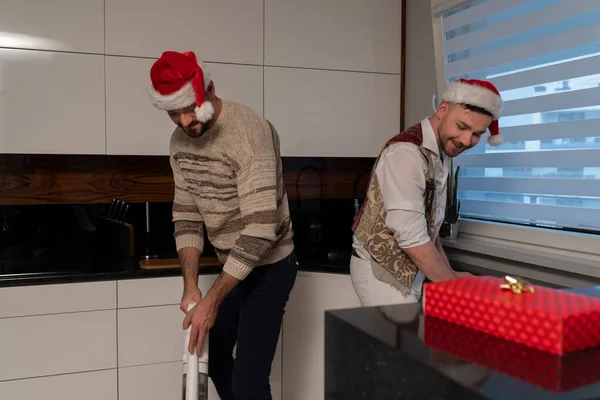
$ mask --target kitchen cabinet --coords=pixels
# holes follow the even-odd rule
[[[166,50],[186,51],[191,50],[205,61],[262,65],[263,59],[263,0],[209,0],[205,1],[189,0],[172,0],[168,2],[156,0],[105,0],[106,18],[106,54],[153,58],[157,58]]]
[[[118,282],[118,330],[119,352],[119,367],[125,367],[168,362],[181,361],[183,356],[183,349],[184,333],[182,326],[184,315],[180,308],[180,303],[183,286],[183,281],[180,276],[166,278],[129,280]],[[199,275],[199,286],[205,294],[218,275]]]
[[[287,0],[265,0],[265,64],[271,66],[280,66],[400,74],[401,46],[401,0],[378,0],[375,6],[372,0],[304,0],[300,2]]]
[[[360,302],[353,288],[350,276],[346,274],[336,274],[299,272],[294,287],[287,305],[283,321],[282,398],[286,400],[318,400],[324,398],[324,342],[325,338],[324,323],[326,310],[347,308],[360,307]]]
[[[96,311],[21,317],[4,318],[0,319],[0,331],[1,335],[0,348],[1,359],[0,366],[0,381],[116,368],[117,364],[116,310],[106,310]]]
[[[116,309],[116,282],[92,282],[15,287],[8,287],[0,288],[0,318],[80,312],[85,311],[112,310]]]
[[[174,362],[122,368],[119,369],[119,400],[181,400],[183,366],[181,361]],[[208,400],[215,400],[219,399],[211,380],[209,380],[209,387]]]
[[[157,110],[151,103],[148,93],[150,82],[149,75],[154,59],[145,59],[129,57],[119,57],[107,56],[106,62],[106,152],[110,155],[168,155],[171,136],[176,126],[164,111]],[[216,93],[221,98],[242,103],[262,115],[263,111],[263,68],[258,66],[207,63],[206,67],[214,81]]]
[[[400,75],[316,70],[292,68],[265,67],[265,116],[274,124],[280,135],[282,156],[335,157],[376,157],[384,143],[400,131]]]
[[[184,332],[182,328],[183,314],[179,308],[182,290],[182,277],[177,277],[129,280],[118,282],[119,381],[119,399],[138,399],[142,398],[146,400],[176,398],[173,393],[180,397],[182,373],[182,364]],[[281,399],[281,380],[282,349],[280,340],[272,367],[271,382],[274,399]],[[199,275],[199,287],[203,293],[207,292],[218,275]],[[219,399],[211,380],[209,399]]]
[[[117,369],[87,372],[73,374],[50,376],[19,380],[0,382],[0,398],[6,400],[30,400],[34,399],[53,400],[117,400]],[[177,400],[181,398],[177,396]]]
[[[100,54],[104,52],[104,0],[98,0],[6,0],[2,0],[0,18],[0,47],[20,49],[62,51]],[[33,104],[47,106],[46,103],[37,102]]]
[[[105,132],[104,57],[100,55],[60,53],[56,52],[4,49],[0,49],[0,153],[47,154],[105,154]]]
[[[118,282],[118,309],[153,306],[179,305],[183,291],[183,278],[179,276],[158,278],[124,280]],[[198,280],[198,286],[204,296],[206,294],[218,276],[217,274],[210,274],[206,275],[199,275]]]
[[[177,305],[148,307],[118,310],[119,367],[141,365],[181,360],[183,355],[183,347],[184,333],[182,326],[184,315]]]

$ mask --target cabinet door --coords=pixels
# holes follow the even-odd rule
[[[325,339],[324,324],[325,310],[359,307],[361,303],[354,291],[349,275],[317,273],[299,272],[294,288],[290,296],[283,322],[283,339],[282,398],[286,400],[324,399],[324,343]]]
[[[104,50],[104,0],[44,0],[2,0],[0,16],[0,47],[39,50],[48,50],[78,52],[102,54]],[[45,105],[47,104],[38,102],[37,104]]]
[[[175,361],[182,359],[184,348],[184,337],[185,333],[181,327],[185,316],[177,304],[168,306],[147,307],[118,310],[118,329],[119,367],[123,367]]]
[[[107,99],[106,110],[107,132],[106,130],[107,153],[113,155],[168,155],[170,138],[176,126],[164,111],[157,110],[151,103],[148,91],[150,83],[149,74],[154,60],[128,57],[106,57],[106,93]],[[245,104],[261,115],[263,111],[263,68],[256,66],[206,63],[207,68],[215,85],[216,93],[220,98]]]
[[[105,132],[104,57],[100,55],[73,54],[23,50],[0,49],[0,153],[91,154],[105,154]]]
[[[118,282],[118,309],[128,308],[154,306],[169,305],[179,305],[180,303],[183,291],[183,279],[180,275],[171,277],[142,279],[123,280]],[[198,286],[202,293],[206,294],[218,276],[217,274],[201,274],[198,278]]]
[[[401,0],[379,0],[375,3],[371,0],[309,0],[297,1],[265,0],[265,64],[275,66],[284,66],[400,74],[401,26]]]
[[[265,117],[272,122],[280,134],[282,156],[356,157],[376,157],[384,143],[400,131],[400,75],[269,67],[265,67]]]
[[[172,0],[168,2],[159,0],[106,0],[106,54],[157,58],[166,50],[187,51],[195,51],[198,57],[206,61],[262,65],[263,59],[263,0],[207,0],[203,1],[191,0]]]
[[[111,282],[92,282],[65,284],[56,284],[35,286],[7,287],[0,288],[0,318],[11,317],[75,312],[116,309],[116,282]]]
[[[86,312],[11,318],[0,318],[0,381],[7,380],[116,368],[117,364],[116,321],[116,310]]]
[[[180,400],[182,389],[182,374],[183,368],[181,361],[165,363],[119,368],[119,400]],[[271,388],[273,400],[281,400],[281,352],[277,351],[274,359],[271,377]],[[208,400],[220,400],[213,383],[209,378],[209,383]]]
[[[183,368],[181,360],[176,362],[122,368],[119,369],[119,400],[181,400],[182,388],[182,378]],[[208,400],[218,400],[219,399],[211,379],[209,379],[209,385]]]
[[[30,400],[34,399],[53,400],[117,400],[117,369],[107,370],[36,378],[10,381],[0,382],[0,399],[9,400]]]

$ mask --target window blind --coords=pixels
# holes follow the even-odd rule
[[[462,217],[479,218],[552,227],[574,228],[579,230],[600,231],[600,0],[477,0],[441,15],[446,83],[462,78],[490,80],[499,90],[504,102],[499,123],[504,142],[500,147],[492,147],[482,141],[479,145],[455,159],[455,165],[460,165],[459,190]]]

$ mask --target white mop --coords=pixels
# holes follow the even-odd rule
[[[190,340],[192,326],[190,325],[185,334],[185,343],[183,362],[184,371],[183,372],[183,400],[208,400],[208,333],[206,334],[203,345],[200,357],[196,354],[195,348],[193,353],[189,353],[188,349]],[[192,302],[188,307],[188,312],[196,305]]]

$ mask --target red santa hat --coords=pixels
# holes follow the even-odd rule
[[[498,120],[502,105],[502,100],[499,92],[493,84],[487,81],[473,79],[469,80],[464,79],[460,79],[449,84],[441,99],[452,103],[473,105],[484,109],[492,114],[493,120],[489,127],[490,135],[488,138],[488,143],[493,146],[499,146],[502,142],[502,138],[499,132]]]
[[[204,123],[213,118],[214,110],[212,103],[205,100],[205,94],[211,80],[202,63],[198,63],[196,56],[192,51],[181,53],[173,51],[165,51],[153,65],[150,72],[151,86],[149,90],[153,105],[159,109],[167,111],[181,109],[196,104],[195,113],[198,121]]]

